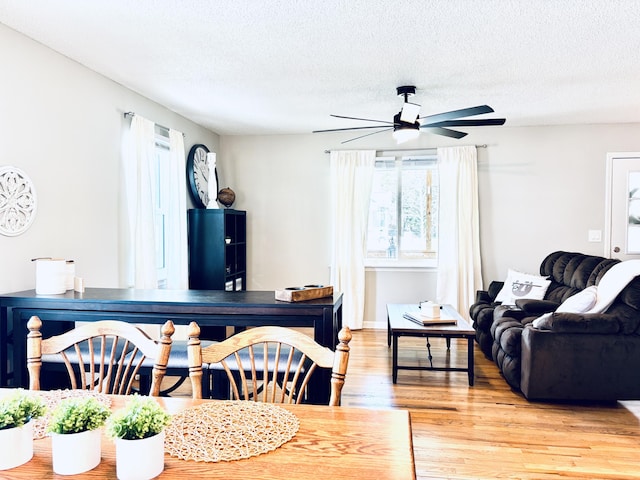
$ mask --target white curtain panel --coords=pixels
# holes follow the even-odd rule
[[[170,198],[166,232],[168,236],[167,247],[167,289],[188,289],[188,261],[186,187],[184,179],[186,168],[184,140],[182,133],[170,128],[169,132],[170,148],[170,169],[169,190]]]
[[[375,163],[375,150],[370,151],[332,151],[330,157],[332,200],[332,250],[331,283],[335,291],[343,292],[343,325],[348,326],[352,329],[362,329],[364,321],[365,269],[364,262],[366,250],[366,239],[369,203]]]
[[[482,288],[482,278],[480,253],[477,167],[477,153],[475,146],[437,148],[440,189],[439,233],[437,287],[437,303],[453,305],[463,317],[468,318],[468,311],[475,298],[475,291]]]
[[[126,286],[144,289],[156,289],[158,284],[155,251],[154,215],[153,206],[153,184],[155,177],[154,165],[155,143],[154,123],[136,114],[132,117],[129,135],[126,139],[125,149],[123,157],[123,170],[127,239],[124,248],[127,249],[125,268]]]

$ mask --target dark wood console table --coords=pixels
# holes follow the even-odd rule
[[[27,386],[26,365],[26,323],[32,315],[37,315],[53,329],[42,333],[47,336],[72,328],[69,322],[113,319],[136,323],[162,324],[169,319],[178,325],[186,325],[195,320],[200,326],[217,327],[225,326],[242,327],[264,325],[276,325],[292,327],[313,327],[315,341],[334,350],[338,342],[337,335],[342,325],[342,294],[337,293],[330,297],[302,302],[290,303],[275,300],[275,291],[158,290],[113,289],[107,288],[87,288],[84,293],[69,291],[60,295],[37,295],[34,290],[0,295],[0,386]],[[317,372],[318,387],[309,390],[315,391],[313,403],[328,403],[330,372]]]

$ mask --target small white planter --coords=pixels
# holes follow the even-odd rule
[[[0,470],[5,470],[13,468],[28,462],[33,456],[33,423],[30,422],[20,427],[5,429],[0,430]]]
[[[54,473],[61,475],[72,475],[82,473],[90,470],[94,468],[100,463],[101,457],[101,440],[102,428],[73,434],[51,434],[53,469]]]
[[[118,480],[149,480],[159,475],[164,469],[164,446],[165,432],[163,431],[156,435],[143,439],[128,440],[122,439],[115,439],[116,453],[116,472]]]

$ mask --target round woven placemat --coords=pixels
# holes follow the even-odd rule
[[[173,415],[170,425],[166,427],[165,451],[171,455],[186,460],[212,462],[229,461],[243,459],[273,451],[294,437],[299,427],[299,421],[295,415],[280,406],[265,403],[246,401],[216,401],[195,406]]]
[[[52,412],[55,408],[63,399],[72,398],[79,398],[94,397],[101,403],[107,407],[111,407],[111,401],[107,395],[95,391],[85,390],[54,390],[50,391],[32,391],[43,398],[47,409],[44,415],[34,421],[33,439],[37,439],[44,438],[47,434],[47,428]]]

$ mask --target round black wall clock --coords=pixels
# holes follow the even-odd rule
[[[210,176],[210,171],[209,164],[207,160],[207,154],[209,150],[204,144],[195,144],[190,150],[187,160],[187,174],[189,189],[194,205],[198,208],[206,208],[210,201],[216,202],[215,198],[209,200],[208,189],[208,183]],[[214,167],[213,174],[215,175],[216,185],[218,184],[217,170]]]

